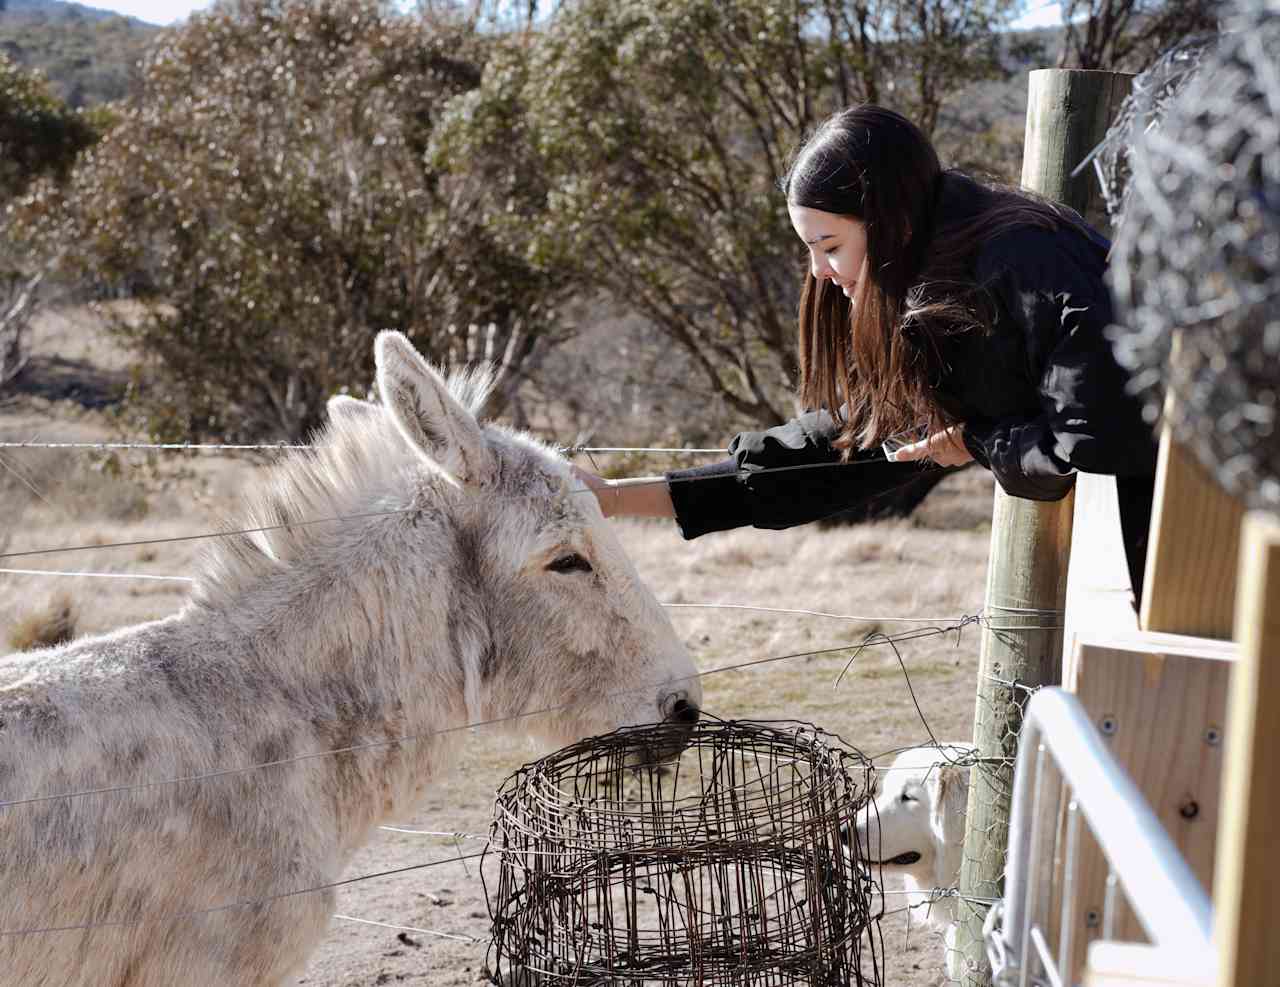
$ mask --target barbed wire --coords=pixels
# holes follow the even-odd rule
[[[0,801],[0,810],[58,800],[129,792],[170,785],[193,783],[325,757],[356,753],[368,750],[382,750],[468,730],[508,723],[570,709],[573,704],[565,703],[505,716],[333,749],[305,753],[270,761],[183,776]],[[875,642],[853,642],[833,647],[754,659],[736,664],[695,672],[692,677],[701,678],[778,662],[845,652],[888,643],[896,651],[896,642],[950,634],[955,627],[918,628],[894,637],[877,633]],[[664,683],[653,682],[610,693],[602,698],[616,698],[656,688]],[[898,658],[904,674],[910,676],[899,653]],[[917,711],[924,717],[917,704]]]
[[[79,545],[1,553],[0,560],[101,549],[129,548],[245,535],[327,523],[340,523],[353,520],[417,513],[421,508],[409,507],[384,511],[364,512],[246,528],[206,532],[188,535],[100,544]],[[734,477],[756,477],[778,473],[827,468],[845,468],[873,465],[883,461],[879,459],[863,461],[811,463],[750,470],[740,470],[712,476],[661,477],[629,484],[631,488],[682,483],[713,481]],[[541,495],[511,495],[495,498],[505,502],[523,502],[546,499]],[[589,486],[565,490],[568,495],[596,494]]]
[[[310,444],[285,442],[250,444],[220,443],[170,443],[120,442],[87,442],[65,441],[40,442],[32,441],[0,441],[0,449],[78,450],[83,451],[178,451],[201,452],[268,451],[302,450],[316,447]],[[682,454],[699,455],[712,454],[727,455],[726,449],[718,447],[602,447],[573,446],[559,447],[566,456],[597,453],[605,454],[613,453],[678,455]]]
[[[723,609],[774,614],[811,616],[860,623],[881,623],[898,622],[921,623],[958,622],[967,620],[965,615],[909,617],[905,616],[844,614],[796,608],[783,608],[758,605],[717,602],[660,602],[660,606],[670,609]],[[57,570],[0,568],[0,575],[19,575],[82,578],[112,578],[196,582],[193,577],[169,575],[130,573],[112,573],[97,571],[63,571]],[[1012,629],[1036,629],[1020,627]]]
[[[324,891],[372,880],[457,863],[462,859],[478,859],[484,854],[476,853],[463,858],[456,857],[405,866],[252,899],[245,899],[210,907],[129,919],[107,920],[43,927],[0,931],[0,937],[84,931],[106,928],[119,928],[194,918],[242,908],[251,908],[302,895]]]
[[[196,582],[193,577],[131,573],[111,573],[96,571],[68,571],[33,569],[0,568],[0,574],[11,575],[92,578],[136,579],[165,581]]]
[[[414,933],[463,942],[470,945],[487,945],[491,940],[487,938],[482,939],[474,936],[458,933],[451,933],[411,926],[387,923],[336,913],[332,917],[336,919],[408,933]]]
[[[57,441],[49,442],[33,441],[0,441],[0,449],[82,450],[87,451],[211,451],[220,452],[269,450],[274,451],[308,449],[311,445],[284,442],[265,444],[201,443],[94,442]]]
[[[0,937],[57,933],[128,927],[157,922],[167,922],[204,916],[241,908],[250,908],[298,896],[454,863],[460,863],[483,858],[484,852],[476,852],[352,877],[299,889],[206,907],[132,919],[106,920],[11,930],[0,930]],[[474,945],[486,945],[489,940],[468,935],[387,923],[335,913],[334,918],[367,925],[455,940]],[[880,891],[882,897],[904,894],[927,894],[928,901],[881,914],[893,914],[930,904],[943,898],[957,897],[988,906],[994,902],[962,895],[956,888],[935,888],[916,891]],[[491,841],[490,836],[453,831],[420,830],[381,825],[382,830],[406,834],[480,841],[488,845]],[[956,765],[956,760],[949,759],[945,763]],[[948,745],[937,745],[940,751]],[[0,803],[1,807],[15,803]]]

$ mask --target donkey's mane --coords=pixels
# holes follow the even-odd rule
[[[416,465],[416,455],[383,406],[371,403],[343,414],[331,415],[306,448],[289,452],[248,496],[245,508],[234,521],[223,522],[224,535],[212,540],[200,563],[192,600],[210,606],[229,603],[233,597],[264,577],[288,568],[316,538],[315,525],[301,523],[405,508],[406,465]],[[494,386],[489,371],[458,370],[448,376],[449,392],[473,414],[478,414]],[[484,429],[491,437],[497,430],[491,427]],[[256,528],[269,529],[234,534]],[[531,440],[520,445],[537,445]]]

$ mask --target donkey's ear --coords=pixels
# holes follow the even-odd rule
[[[329,399],[326,406],[330,420],[353,422],[359,421],[374,420],[381,414],[381,409],[378,405],[344,395],[338,395]]]
[[[451,394],[444,378],[419,355],[407,338],[395,331],[387,330],[379,333],[375,342],[378,387],[383,402],[399,430],[425,457],[464,483],[481,483],[493,470],[492,456],[476,417]]]

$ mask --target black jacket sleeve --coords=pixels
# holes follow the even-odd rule
[[[731,458],[713,465],[666,474],[678,525],[685,538],[691,539],[707,533],[749,525],[767,529],[781,529],[817,520],[845,510],[863,506],[917,479],[923,471],[941,469],[934,464],[917,462],[889,463],[879,449],[857,452],[848,463],[841,463],[841,453],[830,444],[839,431],[831,416],[818,410],[766,431],[740,433],[728,447]]]
[[[1057,233],[1025,228],[998,238],[979,258],[977,277],[992,293],[1000,310],[1001,330],[1024,333],[1028,365],[1039,394],[1040,413],[1003,419],[971,419],[965,423],[964,439],[973,457],[991,469],[1004,491],[1014,496],[1039,500],[1058,500],[1073,486],[1075,470],[1124,476],[1154,473],[1156,448],[1152,429],[1143,419],[1139,403],[1126,392],[1127,374],[1117,363],[1104,333],[1112,321],[1112,302],[1103,278],[1105,261],[1097,243],[1070,230]]]

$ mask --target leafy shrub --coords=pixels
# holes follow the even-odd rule
[[[23,243],[13,241],[9,203],[42,176],[54,183],[62,181],[80,152],[97,140],[102,119],[72,112],[51,91],[40,74],[24,71],[0,51],[0,387],[20,372],[26,363],[25,336],[31,317],[43,299],[42,287],[53,261],[49,256],[33,256]]]
[[[62,179],[81,150],[93,143],[98,135],[88,119],[70,109],[54,95],[42,75],[24,70],[0,51],[0,202],[4,202],[25,190],[32,180],[42,174]]]
[[[569,0],[557,5],[544,30],[506,40],[488,61],[482,86],[455,99],[435,138],[441,160],[467,158],[486,170],[504,195],[489,203],[521,221],[494,225],[503,242],[548,270],[575,270],[581,283],[597,287],[620,309],[639,313],[685,352],[701,390],[724,402],[745,422],[771,424],[790,415],[797,372],[794,325],[803,258],[777,187],[793,149],[827,114],[862,100],[888,102],[931,131],[942,107],[970,82],[1002,73],[997,30],[1013,9],[1012,0],[947,0],[925,4],[899,0],[600,0]]]
[[[29,198],[27,220],[47,244],[76,244],[75,261],[92,277],[128,290],[146,303],[141,317],[112,325],[142,360],[128,397],[156,437],[300,438],[319,423],[328,396],[368,381],[372,335],[384,327],[399,328],[439,362],[459,364],[488,359],[501,365],[500,402],[549,340],[565,282],[553,272],[534,273],[520,255],[496,243],[479,205],[490,192],[462,163],[430,163],[425,154],[438,115],[448,100],[479,84],[489,41],[466,23],[401,15],[379,0],[229,0],[161,37],[142,65],[140,91],[119,110],[119,122],[74,172],[64,200]]]

